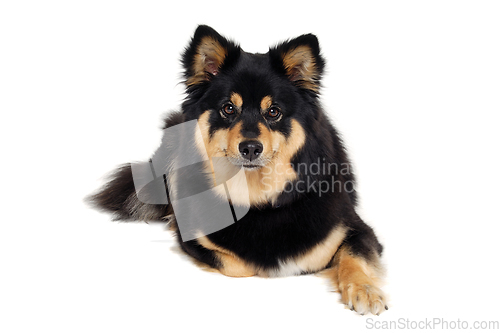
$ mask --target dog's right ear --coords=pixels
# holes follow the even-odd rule
[[[241,53],[240,46],[223,37],[210,27],[205,25],[200,25],[197,29],[190,43],[183,54],[182,61],[184,68],[185,84],[189,87],[195,86],[209,81],[218,74],[225,67],[229,66],[236,61]]]

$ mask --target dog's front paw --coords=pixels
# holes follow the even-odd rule
[[[362,315],[372,312],[372,314],[378,315],[385,310],[389,310],[385,302],[385,297],[380,289],[370,284],[363,284],[349,283],[340,288],[342,302],[350,309],[357,312]]]

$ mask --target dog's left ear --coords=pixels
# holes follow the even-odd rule
[[[191,87],[208,82],[214,78],[225,67],[229,66],[236,61],[241,53],[240,47],[222,36],[209,26],[204,25],[200,25],[196,30],[194,35],[190,43],[183,54],[182,61],[185,70],[184,75],[186,79],[186,86]]]
[[[290,81],[300,87],[311,91],[315,93],[319,92],[320,83],[321,77],[323,73],[325,62],[320,53],[319,43],[317,37],[312,34],[306,34],[285,42],[274,47],[269,50],[270,59],[273,67],[281,73],[286,75]]]

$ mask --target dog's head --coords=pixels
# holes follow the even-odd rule
[[[223,37],[210,27],[199,26],[183,56],[184,73],[188,96],[182,107],[187,120],[197,119],[201,134],[197,141],[200,149],[207,152],[209,159],[220,158],[229,165],[245,169],[250,186],[255,183],[256,196],[254,202],[268,201],[283,190],[287,182],[296,179],[297,175],[292,165],[292,160],[304,147],[308,134],[314,130],[314,121],[319,120],[317,98],[324,66],[324,61],[320,54],[318,40],[314,35],[306,34],[273,47],[265,54],[253,54],[245,52],[236,44]],[[263,183],[262,178],[267,177],[273,180],[268,183]]]

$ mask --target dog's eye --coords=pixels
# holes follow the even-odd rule
[[[267,115],[270,118],[276,118],[280,116],[281,114],[280,108],[272,106],[274,107],[269,108]]]
[[[231,104],[225,104],[222,109],[223,113],[226,115],[231,115],[235,113],[235,107]]]

